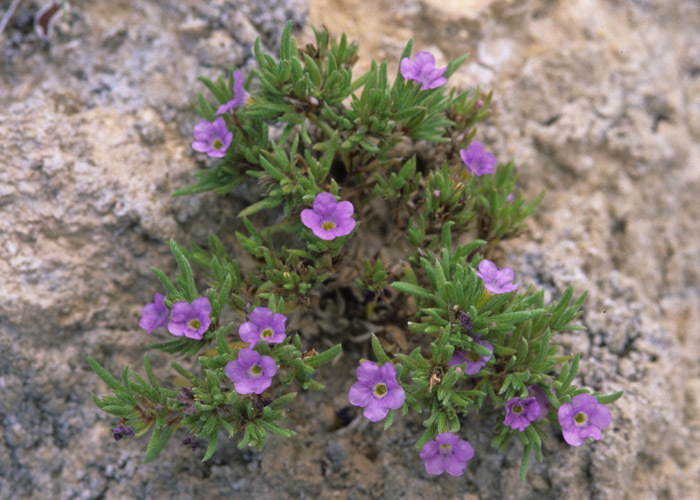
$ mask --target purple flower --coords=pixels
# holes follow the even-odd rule
[[[562,427],[563,435],[566,442],[572,446],[578,446],[582,444],[586,438],[592,438],[598,441],[601,437],[601,429],[608,427],[611,421],[611,415],[609,410],[606,405],[599,403],[596,398],[588,394],[580,394],[573,397],[571,403],[562,404],[558,411],[558,416],[559,422]]]
[[[466,468],[466,462],[472,459],[474,455],[474,449],[466,440],[462,440],[456,435],[448,431],[437,436],[435,440],[432,440],[425,443],[420,453],[420,457],[424,462],[426,473],[433,475],[439,475],[445,472],[453,476],[459,476],[463,474]]]
[[[254,393],[259,395],[266,390],[271,385],[272,377],[277,373],[277,366],[274,360],[269,356],[262,356],[257,352],[250,348],[244,348],[239,351],[237,360],[229,362],[224,369],[226,376],[233,381],[236,392],[242,395]]]
[[[512,397],[506,404],[506,416],[503,424],[521,432],[525,430],[532,421],[536,420],[540,413],[540,406],[535,397],[529,397],[524,400],[518,397]]]
[[[466,363],[465,372],[468,375],[477,375],[485,365],[487,361],[491,359],[492,353],[484,356],[475,351],[468,351],[461,349],[456,349],[447,366],[454,366]],[[493,352],[493,346],[488,341],[482,340],[476,340],[474,341]]]
[[[168,328],[171,334],[177,336],[184,336],[193,339],[201,340],[208,329],[211,323],[209,316],[211,312],[211,305],[208,298],[201,297],[194,300],[191,304],[185,301],[181,301],[174,304],[171,311],[171,320],[168,324]]]
[[[285,337],[285,328],[286,316],[278,313],[273,314],[267,307],[257,307],[250,316],[250,321],[242,324],[239,329],[239,334],[242,340],[250,344],[250,347],[254,347],[260,340],[264,340],[269,343],[282,343]]]
[[[133,437],[135,433],[134,431],[134,427],[130,426],[125,426],[121,424],[116,427],[112,429],[113,434],[113,438],[118,441],[125,437]]]
[[[245,104],[245,101],[248,95],[243,86],[245,79],[239,69],[233,72],[234,83],[233,88],[234,98],[221,106],[216,110],[216,115],[220,115],[229,112],[233,113],[233,108],[239,107]]]
[[[491,174],[494,172],[497,161],[495,155],[484,151],[482,143],[475,141],[470,144],[466,150],[460,148],[460,155],[468,172],[478,176],[486,174]]]
[[[348,396],[349,401],[356,406],[364,407],[363,415],[374,423],[386,417],[390,409],[399,409],[405,401],[405,393],[402,387],[396,382],[396,368],[390,363],[386,363],[380,367],[376,363],[366,360],[356,370],[358,380],[350,389]]]
[[[167,326],[168,320],[168,309],[164,303],[165,297],[161,294],[155,293],[154,298],[154,302],[144,305],[141,311],[141,318],[139,322],[139,326],[147,331],[149,335],[152,331],[158,328]]]
[[[400,70],[403,77],[407,80],[412,80],[421,85],[422,90],[434,89],[445,84],[447,80],[443,75],[446,71],[448,67],[440,68],[435,68],[435,58],[431,53],[424,51],[416,54],[414,60],[407,58],[403,58],[400,64]]]
[[[488,260],[484,259],[479,263],[477,276],[483,279],[486,290],[493,294],[507,293],[516,290],[519,284],[511,282],[514,280],[514,270],[510,267],[506,267],[499,271],[495,264]]]
[[[218,117],[212,123],[205,120],[200,121],[194,128],[194,140],[191,147],[196,151],[206,153],[213,158],[223,158],[232,140],[234,134],[228,130],[222,117]]]
[[[546,418],[549,412],[549,408],[551,404],[548,399],[543,390],[537,385],[533,385],[528,387],[528,395],[535,398],[540,408],[540,411],[535,420],[540,420]]]
[[[354,210],[352,203],[348,201],[337,202],[334,195],[324,192],[317,195],[313,203],[313,209],[304,209],[301,213],[301,219],[304,225],[310,229],[318,237],[324,240],[332,240],[338,237],[350,234],[356,225],[356,221],[352,217]]]

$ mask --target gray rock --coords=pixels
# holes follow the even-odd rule
[[[109,4],[76,0],[58,21],[50,43],[39,43],[29,27],[35,2],[22,2],[0,41],[0,364],[0,498],[149,498],[250,497],[261,498],[384,498],[545,499],[692,498],[700,488],[700,383],[698,377],[700,305],[699,148],[700,133],[698,3],[690,1],[612,3],[598,0],[586,3],[501,0],[378,2],[311,1],[309,21],[361,40],[361,67],[367,68],[371,57],[388,57],[395,71],[405,39],[414,36],[416,50],[433,49],[443,61],[468,52],[476,56],[450,80],[457,86],[493,85],[496,113],[480,127],[479,136],[503,160],[516,158],[521,190],[530,198],[544,188],[548,192],[525,237],[504,243],[504,256],[523,283],[544,287],[548,298],[556,299],[567,285],[590,292],[581,321],[589,331],[559,337],[564,350],[584,353],[579,384],[605,392],[626,389],[625,397],[612,406],[613,422],[601,441],[572,449],[554,434],[544,445],[545,462],[532,464],[526,485],[519,482],[519,444],[499,454],[489,447],[491,431],[499,415],[485,413],[465,422],[463,433],[477,451],[463,478],[427,476],[413,445],[422,429],[420,415],[401,416],[387,433],[378,425],[361,425],[344,433],[333,429],[333,410],[343,408],[356,362],[346,355],[317,376],[328,384],[327,392],[299,394],[285,423],[300,433],[293,440],[272,439],[262,453],[237,450],[233,441],[221,446],[209,463],[173,438],[158,461],[143,466],[145,439],[115,442],[109,430],[119,422],[95,408],[87,393],[107,394],[107,388],[90,370],[85,357],[92,354],[113,372],[130,363],[139,373],[144,345],[164,337],[147,337],[136,327],[140,308],[159,287],[148,267],[173,271],[167,240],[204,242],[211,231],[230,241],[236,214],[247,201],[229,196],[169,197],[170,192],[191,182],[196,169],[206,164],[187,147],[196,118],[189,105],[200,90],[197,75],[216,76],[230,65],[250,67],[252,39],[260,33],[265,48],[274,49],[285,18],[305,26],[307,5],[299,1],[117,1]],[[153,366],[167,374],[167,357],[154,355]]]

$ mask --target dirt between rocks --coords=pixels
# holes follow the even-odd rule
[[[691,0],[116,0],[108,3],[73,0],[66,16],[57,20],[50,42],[41,42],[32,31],[32,16],[40,5],[32,0],[23,0],[0,38],[0,499],[246,498],[695,499],[700,490],[700,4]],[[140,306],[151,299],[157,285],[148,268],[174,269],[166,241],[203,242],[214,231],[230,244],[237,212],[254,196],[243,189],[233,195],[171,198],[168,193],[191,182],[193,173],[207,162],[187,148],[196,117],[189,104],[201,89],[197,75],[215,76],[226,66],[250,67],[251,43],[258,34],[272,51],[286,18],[310,41],[310,23],[342,31],[362,43],[358,70],[368,67],[370,58],[389,60],[391,73],[408,38],[414,36],[416,50],[431,50],[440,63],[469,52],[471,57],[449,84],[494,90],[495,113],[480,128],[479,137],[501,159],[515,158],[520,188],[529,197],[546,188],[547,194],[524,236],[503,245],[503,258],[522,282],[544,288],[553,299],[569,284],[589,292],[582,321],[589,331],[558,337],[565,349],[583,352],[580,385],[608,392],[624,389],[627,392],[612,408],[613,422],[600,441],[572,449],[554,434],[544,443],[544,462],[532,464],[526,484],[519,483],[520,449],[517,443],[500,455],[488,446],[497,415],[486,412],[465,422],[463,433],[477,453],[461,478],[427,476],[413,446],[422,429],[420,416],[399,417],[390,431],[357,418],[350,425],[336,414],[349,405],[346,397],[358,361],[367,347],[346,339],[362,329],[347,316],[330,327],[323,317],[298,317],[310,347],[345,340],[345,354],[317,378],[327,384],[327,391],[300,394],[287,422],[299,435],[287,440],[272,437],[262,453],[222,445],[209,463],[173,439],[156,463],[143,465],[145,441],[113,441],[110,430],[116,420],[96,409],[88,394],[107,394],[107,387],[90,370],[85,356],[92,355],[114,373],[126,363],[140,371],[144,344],[155,340],[137,329]],[[347,308],[347,297],[324,297],[325,315]],[[166,374],[167,358],[155,354],[154,365]],[[360,414],[355,408],[340,414],[352,418]]]

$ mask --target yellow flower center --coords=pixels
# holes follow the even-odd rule
[[[467,359],[472,362],[476,362],[480,361],[481,357],[477,352],[473,351],[472,351],[467,354]]]
[[[580,412],[576,414],[574,418],[576,424],[581,425],[585,423],[587,419],[587,418],[585,414],[586,413]]]
[[[192,319],[188,324],[189,327],[196,330],[200,328],[201,326],[201,322],[197,319]]]
[[[523,409],[521,405],[514,405],[512,408],[513,413],[514,413],[518,415],[521,413],[522,413]]]
[[[263,337],[268,338],[273,336],[273,331],[269,328],[267,328],[261,332],[261,337]]]
[[[439,446],[439,450],[440,454],[445,455],[450,454],[452,451],[452,447],[449,443],[445,443],[440,445]]]
[[[260,365],[253,365],[250,369],[249,371],[251,374],[256,376],[261,374],[262,373],[262,369]]]
[[[382,383],[377,383],[374,388],[373,393],[379,398],[383,397],[387,392],[386,384]]]
[[[212,147],[216,149],[221,149],[223,145],[223,143],[220,139],[216,138],[212,143]]]
[[[322,228],[325,230],[331,230],[336,228],[336,224],[334,222],[330,221],[326,221],[322,224]]]

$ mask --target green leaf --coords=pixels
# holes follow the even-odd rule
[[[186,289],[182,291],[186,294],[187,301],[191,302],[198,297],[198,293],[195,284],[191,267],[186,257],[178,245],[171,239],[169,243],[172,252],[177,262],[180,272],[185,284]]]
[[[218,102],[224,104],[227,100],[227,96],[223,93],[221,89],[214,84],[209,78],[203,76],[199,76],[198,80],[204,84],[214,96]]]
[[[296,392],[291,392],[293,393],[288,393],[282,396],[277,398],[272,402],[271,407],[274,411],[282,408],[290,403],[295,398],[297,394]]]
[[[621,397],[623,395],[624,391],[619,391],[615,393],[607,396],[602,396],[598,397],[598,399],[599,403],[604,404],[609,404],[615,401]]]
[[[534,441],[529,441],[524,447],[522,459],[521,463],[520,474],[521,482],[524,483],[526,482],[526,477],[528,468],[529,460],[531,453],[535,445]]]
[[[277,434],[287,438],[296,435],[296,432],[282,427],[273,422],[264,420],[258,420],[259,424],[267,430],[275,434]]]
[[[171,297],[177,297],[179,294],[175,287],[165,273],[159,269],[154,267],[149,268],[158,278],[164,286],[168,292]]]
[[[245,209],[238,213],[238,217],[246,217],[265,209],[269,208],[273,208],[279,206],[282,202],[282,198],[265,198],[250,205]]]
[[[148,354],[144,354],[144,366],[149,380],[151,384],[155,389],[159,389],[159,385],[155,376],[153,372]]]
[[[435,295],[428,290],[419,286],[404,282],[399,281],[391,284],[391,286],[402,292],[410,294],[424,299],[435,300]]]
[[[376,335],[372,334],[371,341],[372,348],[374,353],[377,360],[380,364],[391,363],[390,359],[387,355],[383,349],[379,340]]]
[[[311,357],[304,359],[304,363],[314,368],[331,361],[334,357],[338,355],[342,349],[341,344],[337,344],[323,352],[315,355]]]
[[[215,451],[216,451],[218,438],[218,428],[213,430],[209,436],[209,440],[206,452],[202,460],[204,462],[211,458]]]
[[[92,357],[88,356],[88,361],[90,365],[97,375],[112,389],[116,391],[119,390],[123,390],[124,386],[114,377],[110,374],[96,361]]]
[[[158,416],[154,425],[153,430],[147,448],[144,463],[149,463],[158,456],[167,443],[173,432],[173,428],[167,428],[163,433],[163,427],[165,418],[162,416]]]

